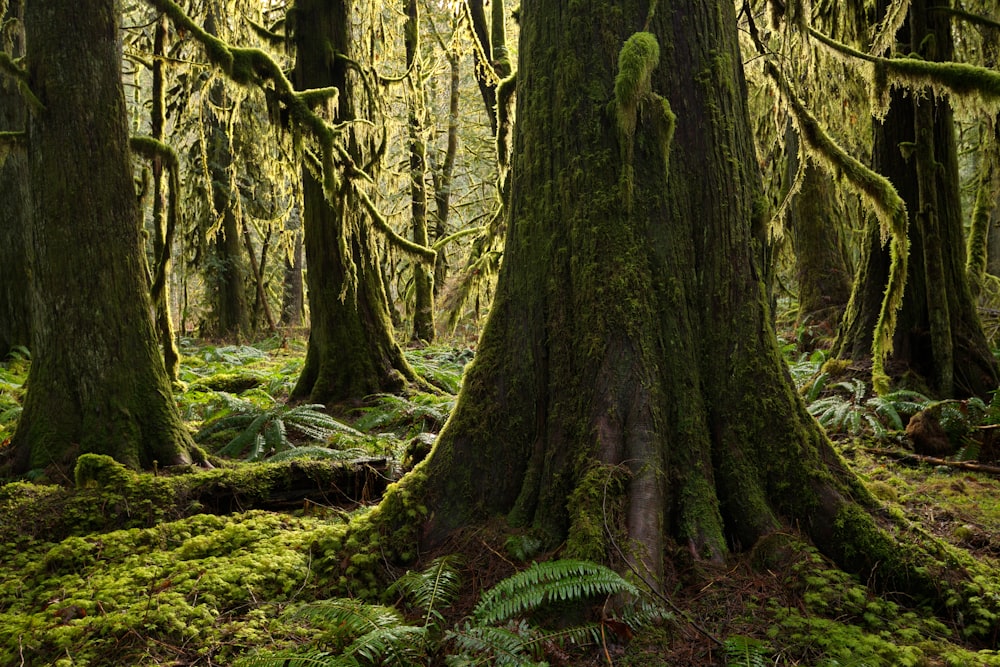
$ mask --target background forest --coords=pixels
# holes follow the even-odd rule
[[[560,473],[560,432],[518,444],[523,424],[475,407],[500,386],[528,395],[495,343],[528,366],[548,364],[513,288],[498,288],[505,255],[547,267],[518,274],[526,291],[559,293],[560,273],[586,292],[586,252],[606,261],[607,282],[573,306],[606,313],[593,321],[568,314],[570,348],[614,347],[615,331],[641,328],[616,309],[662,289],[679,314],[658,338],[682,341],[691,289],[649,267],[632,275],[630,230],[605,212],[657,211],[655,174],[673,186],[694,141],[673,125],[694,103],[657,94],[676,83],[683,44],[668,41],[669,2],[509,4],[502,1],[0,0],[0,665],[1000,665],[1000,475],[998,351],[1000,347],[1000,17],[991,2],[705,2],[737,38],[743,64],[727,62],[726,40],[703,42],[712,77],[730,66],[743,77],[707,86],[746,100],[755,159],[743,230],[719,238],[719,255],[676,265],[703,284],[705,266],[743,262],[725,243],[752,254],[751,279],[767,318],[746,340],[777,337],[782,378],[826,435],[833,467],[900,551],[854,526],[809,527],[773,485],[746,503],[767,519],[737,529],[741,510],[721,487],[718,540],[697,501],[677,515],[659,566],[643,559],[628,508],[644,475],[623,460]],[[623,161],[622,197],[608,204],[597,186],[564,192],[536,180],[578,144],[588,145],[596,131],[573,120],[580,109],[593,109],[619,143],[599,155]],[[446,498],[467,481],[450,466],[491,461],[506,440],[527,467],[525,489],[487,520]],[[538,50],[555,23],[616,65],[612,103],[596,83],[561,94],[575,79],[561,52],[529,72],[516,72],[521,47]],[[579,256],[538,235],[527,193],[593,210],[610,231]],[[695,441],[700,404],[670,399],[715,380],[686,375],[670,361],[667,418]],[[726,359],[723,332],[740,327],[700,308],[710,330],[699,356]],[[623,351],[595,381],[636,387],[635,361]],[[777,402],[752,373],[723,376],[767,411]],[[557,421],[577,406],[551,389],[552,404],[522,421]],[[741,111],[708,104],[715,123],[736,137]],[[610,32],[630,11],[644,18],[623,41]],[[720,393],[706,413],[739,418]],[[706,465],[732,471],[718,443]],[[546,515],[552,487],[568,517]],[[774,420],[774,442],[799,439]],[[478,488],[503,487],[498,475],[472,480]],[[737,165],[741,150],[719,149],[720,161]],[[650,74],[674,56],[674,71]]]

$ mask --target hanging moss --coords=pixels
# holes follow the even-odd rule
[[[634,137],[638,107],[641,100],[651,93],[651,75],[659,64],[660,52],[659,45],[655,36],[648,32],[639,32],[631,36],[624,44],[619,54],[618,63],[618,73],[615,80],[615,99],[618,123],[621,134],[629,141]]]
[[[909,249],[908,228],[908,215],[905,203],[888,179],[870,169],[848,154],[833,141],[793,92],[783,74],[774,64],[769,62],[765,68],[776,84],[780,93],[788,103],[800,135],[811,157],[833,175],[846,177],[874,210],[879,218],[882,242],[890,241],[890,266],[889,277],[874,334],[872,346],[873,367],[872,380],[875,391],[881,395],[888,391],[889,379],[884,367],[886,359],[891,352],[898,312],[902,304],[906,280]]]
[[[630,209],[634,183],[633,162],[635,136],[640,110],[645,107],[650,109],[653,121],[652,125],[664,157],[664,174],[669,166],[669,152],[675,128],[676,119],[668,100],[653,92],[651,86],[651,75],[659,64],[660,50],[656,37],[648,32],[637,32],[626,40],[619,54],[614,90],[615,98],[613,105],[618,127],[619,139],[622,149],[623,172],[622,179],[625,198]]]
[[[990,217],[994,206],[994,158],[991,150],[982,150],[982,164],[975,202],[971,218],[970,230],[967,242],[967,257],[966,272],[974,297],[979,294],[986,271],[987,261],[987,243]]]

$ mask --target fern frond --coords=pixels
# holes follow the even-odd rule
[[[299,652],[290,650],[288,651],[263,651],[239,658],[233,663],[234,667],[357,667],[358,661],[350,657],[350,662],[342,658],[320,651]]]
[[[238,455],[245,451],[248,447],[255,445],[258,437],[265,425],[271,417],[270,413],[266,412],[256,416],[245,429],[217,452],[219,455],[230,456]]]
[[[428,628],[404,625],[377,628],[359,637],[344,650],[345,655],[358,655],[372,664],[383,665],[397,665],[401,667],[411,667],[427,652],[421,649],[427,644]]]
[[[638,597],[640,593],[636,587],[609,568],[592,562],[573,560],[556,560],[533,564],[527,569],[503,580],[485,593],[473,611],[473,616],[479,624],[488,624],[506,621],[526,612],[533,611],[547,602],[577,600],[602,595],[625,593]]]
[[[446,637],[454,642],[459,651],[464,654],[481,655],[490,658],[489,664],[501,667],[507,666],[518,667],[534,664],[529,658],[525,638],[531,636],[531,628],[523,621],[509,628],[466,625],[461,631],[448,631]]]
[[[438,615],[436,610],[440,606],[449,604],[458,597],[461,589],[461,578],[456,569],[459,559],[453,555],[448,555],[433,560],[428,568],[420,572],[407,572],[392,585],[389,592],[398,592],[409,598],[416,607],[425,610],[425,626],[431,625],[432,616]]]
[[[288,441],[285,424],[281,418],[274,418],[265,424],[263,431],[263,445],[267,448],[275,451],[286,448]]]
[[[331,630],[335,630],[343,637],[352,638],[361,636],[378,629],[403,626],[403,616],[394,608],[381,605],[367,604],[357,600],[344,598],[336,598],[313,602],[295,608],[286,613],[288,618],[303,620]]]
[[[359,448],[343,449],[338,449],[316,445],[294,447],[267,457],[268,462],[285,461],[293,459],[324,459],[340,461],[352,461],[369,456],[369,452]]]
[[[726,639],[723,644],[727,657],[727,664],[733,667],[765,667],[769,650],[766,644],[759,640],[741,635],[734,635]]]

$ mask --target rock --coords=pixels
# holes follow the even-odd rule
[[[936,416],[925,410],[917,413],[911,417],[906,428],[906,434],[912,443],[914,451],[919,454],[931,456],[944,456],[954,453],[955,447],[951,442]]]

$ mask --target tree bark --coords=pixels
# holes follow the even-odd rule
[[[658,580],[671,568],[671,545],[682,544],[694,558],[716,559],[788,524],[799,524],[821,549],[849,567],[871,568],[878,557],[855,547],[856,535],[874,532],[872,521],[850,498],[867,498],[795,394],[779,353],[762,277],[761,186],[751,135],[733,4],[724,0],[660,3],[653,16],[648,2],[538,0],[522,3],[511,209],[505,255],[494,304],[454,412],[423,469],[431,514],[426,538],[434,542],[456,528],[498,514],[544,535],[549,547],[567,541],[566,553],[607,560],[613,551],[602,526],[624,531],[629,547]],[[646,24],[659,42],[659,62],[646,89],[640,76],[615,75],[620,48]],[[665,98],[676,114],[676,132],[670,145]],[[608,481],[623,471],[629,476],[620,496]]]
[[[13,442],[18,467],[26,469],[70,462],[81,452],[104,453],[133,468],[188,463],[193,443],[177,412],[156,340],[142,254],[139,213],[130,168],[124,98],[120,78],[121,46],[117,3],[113,0],[50,0],[26,3],[25,20],[30,87],[45,107],[31,114],[28,125],[28,168],[34,214],[29,235],[29,265],[33,315],[32,360],[24,409]]]
[[[959,190],[957,157],[952,109],[946,98],[935,98],[931,92],[905,93],[895,89],[885,121],[875,124],[873,167],[889,179],[907,204],[910,218],[910,256],[907,283],[893,341],[893,351],[886,368],[897,378],[912,372],[927,382],[932,393],[944,397],[986,396],[998,386],[998,367],[985,338],[966,275],[966,253]],[[870,357],[871,341],[889,271],[889,251],[881,245],[876,229],[870,230],[850,306],[844,316],[835,353],[842,358],[862,359]],[[954,51],[947,12],[934,11],[937,0],[910,4],[910,23],[897,36],[905,50],[923,54],[926,59],[948,60]],[[925,52],[928,44],[935,44],[933,52]],[[921,105],[914,105],[916,96],[921,96]]]
[[[851,282],[840,232],[843,213],[836,201],[834,182],[828,174],[813,164],[805,164],[802,184],[790,207],[788,223],[795,259],[795,269],[798,286],[798,314],[796,327],[822,336],[833,336],[850,296]],[[797,134],[790,130],[787,135],[794,138],[786,143],[790,155],[788,170],[789,182],[794,179],[799,168],[797,153]]]
[[[394,339],[379,268],[377,248],[356,189],[363,186],[345,178],[328,200],[311,168],[303,166],[303,216],[311,324],[305,364],[292,396],[325,403],[360,398],[376,392],[397,392],[417,377]],[[296,3],[295,42],[297,52],[295,74],[298,89],[336,86],[340,92],[335,113],[338,123],[355,118],[354,83],[349,75],[351,2],[330,3],[319,0],[307,0]],[[357,123],[351,129],[350,149],[356,163],[364,164],[370,149]],[[329,57],[331,50],[348,58]]]
[[[5,358],[15,346],[30,346],[31,327],[25,237],[31,211],[27,172],[27,156],[21,147],[10,149],[5,158],[0,156],[0,359]],[[25,131],[27,119],[26,106],[17,89],[16,83],[11,77],[0,76],[0,131],[15,132]],[[23,56],[25,48],[22,21],[24,8],[22,0],[11,0],[3,17],[3,31],[0,35],[0,48],[15,58]],[[0,155],[6,149],[0,147]]]

